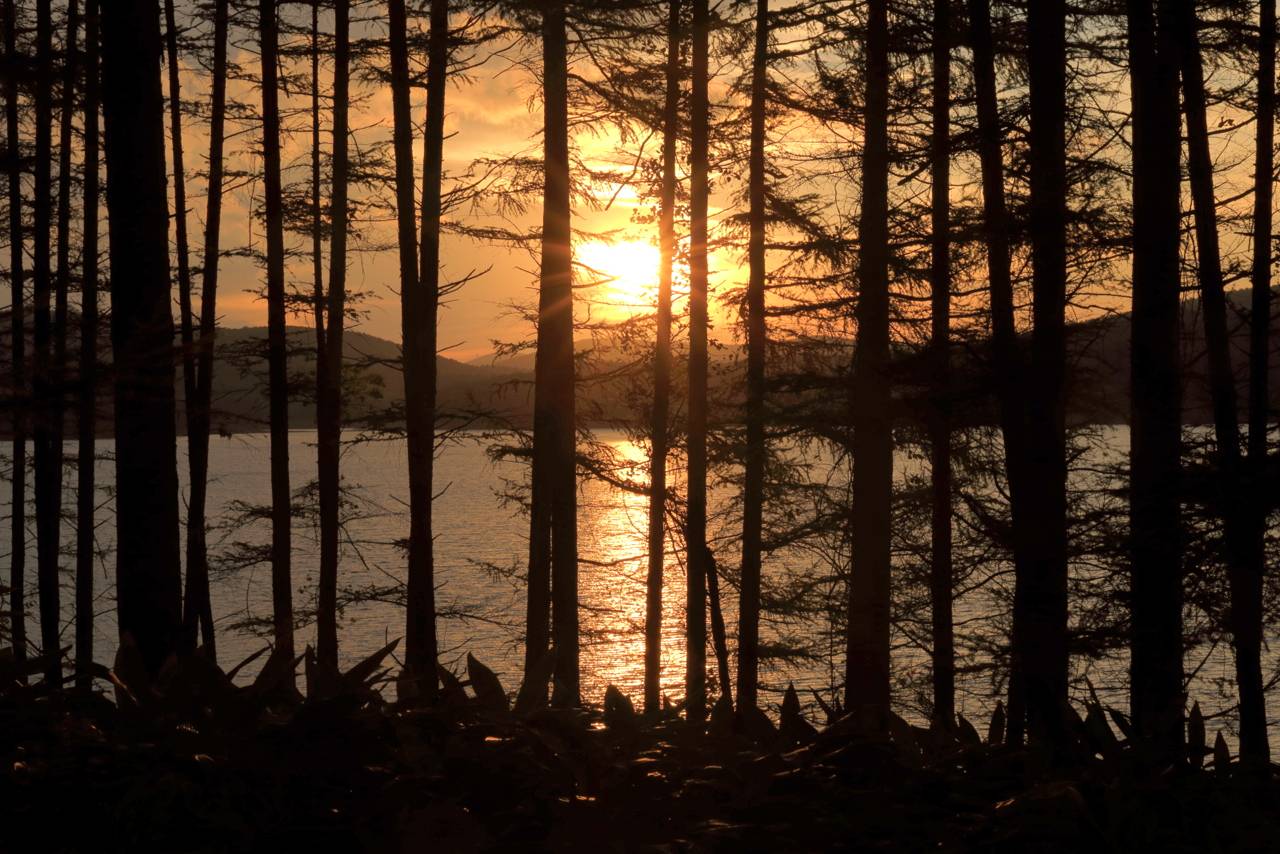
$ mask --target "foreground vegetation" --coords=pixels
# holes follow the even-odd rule
[[[55,850],[514,850],[711,850],[1266,851],[1280,835],[1280,791],[1270,773],[1234,765],[1223,741],[1206,750],[1202,720],[1192,713],[1187,760],[1164,766],[1149,763],[1123,715],[1093,705],[1084,720],[1072,715],[1070,748],[1056,756],[1003,745],[1003,711],[998,711],[983,737],[963,718],[952,732],[920,729],[895,718],[887,734],[874,735],[835,708],[821,729],[808,723],[792,690],[775,719],[759,713],[734,717],[721,705],[706,728],[691,729],[673,706],[644,717],[612,688],[602,708],[551,709],[524,685],[512,706],[494,673],[472,658],[464,681],[442,671],[443,697],[431,707],[387,703],[378,691],[394,644],[326,684],[308,651],[296,663],[309,665],[305,699],[293,687],[289,662],[272,657],[251,685],[235,686],[228,674],[198,656],[171,661],[153,686],[124,652],[113,671],[97,674],[113,683],[115,695],[48,692],[42,683],[26,687],[11,669],[0,697],[0,793],[9,815],[7,838],[15,849],[36,841]]]

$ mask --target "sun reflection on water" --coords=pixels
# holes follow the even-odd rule
[[[584,695],[598,697],[611,683],[638,702],[642,694],[646,579],[648,568],[648,496],[637,492],[619,490],[594,481],[584,486],[579,509],[581,623],[584,635],[581,664]],[[686,655],[684,641],[685,573],[678,553],[669,536],[664,567],[661,690],[674,701],[682,697]],[[645,448],[624,438],[607,443],[624,465],[623,476],[636,483],[647,484],[648,472]]]

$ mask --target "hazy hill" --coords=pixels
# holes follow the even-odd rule
[[[1069,411],[1072,421],[1118,423],[1128,418],[1130,322],[1128,313],[1119,313],[1069,326]],[[526,424],[531,411],[532,351],[505,358],[482,357],[463,362],[443,356],[437,358],[439,407],[443,412],[466,413],[488,412]],[[225,433],[267,430],[266,327],[243,327],[218,330],[214,393],[214,429]],[[356,330],[344,333],[347,394],[346,422],[354,427],[381,413],[394,419],[404,392],[397,344]],[[1201,309],[1198,299],[1185,299],[1182,305],[1185,422],[1206,424],[1211,418],[1209,390],[1206,382]],[[314,331],[305,327],[290,327],[291,428],[314,428]],[[724,418],[734,417],[742,380],[741,351],[737,344],[715,350],[712,395]],[[1248,289],[1228,291],[1234,365],[1239,381],[1239,403],[1244,407],[1248,344]],[[990,396],[982,388],[984,372],[976,368],[971,347],[957,353],[957,382],[970,382],[976,387],[959,391],[969,402],[969,415],[956,415],[969,422],[993,420]],[[608,418],[625,417],[629,409],[618,389],[602,384],[586,384],[582,412],[601,412]],[[1270,386],[1272,406],[1280,405],[1280,305],[1273,323]],[[0,386],[5,404],[10,403],[9,334],[0,335]],[[831,359],[816,358],[837,374],[848,361],[848,349],[833,342]],[[908,396],[928,386],[911,387],[912,357],[907,355],[898,381]],[[100,423],[110,432],[110,387],[100,389]],[[621,354],[597,353],[597,364],[609,368],[630,360]],[[109,338],[104,327],[100,351],[110,353]],[[8,312],[0,313],[0,330],[9,331]],[[183,396],[179,371],[177,396],[180,410]],[[72,366],[76,362],[74,338],[69,353]],[[9,423],[2,423],[0,430],[7,434]]]

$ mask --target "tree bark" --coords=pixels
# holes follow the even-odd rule
[[[1242,493],[1240,447],[1236,394],[1227,326],[1227,313],[1217,227],[1213,171],[1206,115],[1206,97],[1195,10],[1190,4],[1170,3],[1169,17],[1176,30],[1181,52],[1180,58],[1188,144],[1188,171],[1194,208],[1200,292],[1203,312],[1216,443],[1219,463],[1220,498],[1230,591],[1230,621],[1236,658],[1236,677],[1240,700],[1240,752],[1242,760],[1257,765],[1270,760],[1261,664],[1262,606],[1262,578],[1250,557],[1247,496]]]
[[[47,683],[56,687],[61,685],[59,646],[60,599],[58,566],[60,555],[61,495],[59,430],[53,423],[57,409],[55,398],[62,392],[54,383],[50,307],[51,289],[51,248],[52,80],[52,21],[50,0],[40,0],[37,4],[35,127],[33,268],[34,278],[34,401],[35,427],[34,456],[37,544],[37,582],[42,652],[48,656],[44,674]]]
[[[318,362],[319,399],[318,404],[318,460],[321,548],[317,611],[317,662],[322,669],[335,673],[338,667],[337,619],[336,612],[339,547],[340,477],[340,451],[342,408],[342,378],[348,235],[349,105],[349,71],[350,55],[349,32],[350,0],[338,0],[335,4],[335,27],[332,168],[330,261],[326,332]]]
[[[933,0],[932,74],[933,78],[932,108],[933,130],[930,142],[931,174],[931,341],[934,409],[929,427],[931,470],[931,553],[930,580],[932,643],[932,672],[934,696],[933,725],[948,730],[955,726],[955,664],[953,612],[951,427],[950,410],[950,298],[951,292],[950,145],[951,74],[950,70],[951,0]]]
[[[11,484],[10,624],[15,660],[20,666],[26,659],[26,621],[25,610],[27,433],[30,396],[26,373],[26,320],[22,180],[18,76],[14,70],[18,61],[16,45],[17,18],[14,0],[3,0],[5,56],[10,72],[5,75],[6,167],[8,185],[11,311],[11,365],[14,399],[13,412],[13,473]]]
[[[970,30],[973,48],[984,206],[984,236],[986,247],[991,319],[992,354],[991,359],[999,404],[1001,429],[1012,522],[1012,550],[1017,578],[1026,574],[1026,550],[1022,542],[1026,528],[1021,520],[1025,510],[1025,414],[1021,402],[1024,368],[1015,328],[1011,268],[1010,229],[1004,192],[1003,135],[998,105],[992,25],[988,0],[969,0]],[[1025,726],[1025,706],[1018,660],[1017,619],[1011,645],[1006,743],[1021,745]],[[1020,611],[1022,604],[1015,588],[1014,612]]]
[[[291,499],[288,460],[288,393],[283,224],[281,182],[280,123],[277,86],[278,28],[276,0],[259,0],[259,19],[263,133],[264,213],[267,249],[268,355],[270,431],[270,468],[272,503],[272,589],[275,655],[292,660],[294,655],[291,561]]]
[[[66,39],[63,57],[58,149],[59,153],[56,230],[57,251],[54,290],[54,317],[52,333],[52,359],[50,367],[50,385],[53,391],[50,425],[50,467],[53,472],[56,497],[52,502],[58,509],[57,558],[61,557],[61,522],[66,404],[67,352],[69,317],[68,303],[71,277],[70,231],[72,211],[71,189],[72,179],[73,117],[76,109],[77,49],[79,10],[77,0],[69,0],[66,12]],[[61,622],[60,566],[55,566],[55,579],[49,585],[58,591],[56,599],[59,606],[57,621]]]
[[[746,439],[744,469],[742,555],[739,621],[737,690],[739,711],[756,706],[759,675],[759,631],[764,474],[766,453],[764,429],[765,364],[767,346],[765,312],[765,135],[768,47],[768,0],[757,0],[750,109],[748,282],[746,298],[747,346],[747,396],[745,418]]]
[[[116,496],[118,617],[122,645],[135,644],[151,674],[156,674],[179,642],[181,595],[172,317],[171,313],[163,108],[159,62],[162,44],[156,0],[112,0],[102,14],[103,97],[111,275],[111,317],[115,375]]]
[[[1250,595],[1262,599],[1261,585],[1267,571],[1266,543],[1268,490],[1265,477],[1270,417],[1269,394],[1269,365],[1271,326],[1273,183],[1275,179],[1274,156],[1276,3],[1263,1],[1260,5],[1260,26],[1254,209],[1251,302],[1248,430],[1248,456],[1251,499],[1248,506],[1247,531],[1250,566]],[[1260,759],[1264,750],[1257,748]]]
[[[709,0],[693,0],[692,35],[690,225],[689,361],[687,418],[686,623],[686,718],[690,724],[700,727],[706,716],[706,686],[707,558],[710,552],[707,542],[707,402],[708,368],[707,331],[708,319],[708,219],[709,174],[708,155],[709,117]],[[726,682],[721,689],[727,694],[731,688]]]
[[[185,417],[189,449],[192,435],[199,429],[199,416],[194,414],[197,383],[194,344],[191,273],[190,273],[184,153],[182,135],[182,112],[178,41],[174,0],[164,0],[166,62],[168,75],[168,98],[174,191],[174,214],[179,306],[179,325],[182,348],[182,367]],[[198,641],[195,624],[183,624],[187,631],[183,642],[193,651]],[[196,473],[192,468],[196,461],[188,449],[188,462],[192,484],[196,479]],[[203,513],[199,521],[192,517],[188,500],[188,528],[197,523],[204,526]],[[187,566],[189,576],[192,562],[189,554]]]
[[[403,18],[403,9],[392,14],[393,44],[393,85],[398,85],[395,104],[398,129],[403,121],[403,139],[397,136],[397,163],[402,147],[405,156],[401,219],[401,259],[413,273],[412,289],[402,276],[402,313],[406,387],[411,519],[408,576],[408,607],[406,617],[406,674],[415,681],[414,689],[429,700],[435,697],[437,686],[437,642],[435,616],[432,510],[435,428],[437,325],[439,290],[442,165],[448,54],[448,6],[446,0],[435,0],[431,3],[428,54],[427,106],[424,137],[422,221],[415,245],[412,164],[412,126],[410,122],[407,55],[397,62],[395,52],[406,53],[403,40],[394,35],[396,17]]]
[[[1152,0],[1129,0],[1127,6],[1134,151],[1143,153],[1133,161],[1133,279],[1131,360],[1130,491],[1132,648],[1130,672],[1131,710],[1134,723],[1154,750],[1153,759],[1170,760],[1182,755],[1183,733],[1182,602],[1180,495],[1181,393],[1179,340],[1180,306],[1180,136],[1177,59],[1167,26],[1157,29]]]
[[[199,336],[196,349],[196,386],[194,400],[188,404],[188,447],[190,475],[186,548],[187,570],[184,604],[184,630],[193,639],[199,630],[206,655],[216,662],[216,646],[209,587],[205,522],[214,352],[217,317],[216,299],[219,268],[227,62],[227,43],[229,20],[228,0],[215,0],[210,133],[209,164],[201,284],[201,312]]]
[[[1015,328],[1011,267],[1010,228],[1004,191],[1003,136],[998,106],[992,29],[989,0],[969,0],[970,31],[973,49],[983,195],[983,228],[986,247],[991,319],[992,361],[997,397],[1012,521],[1012,547],[1016,579],[1028,574],[1026,507],[1026,418],[1022,402],[1025,368]],[[1025,704],[1020,675],[1018,627],[1022,621],[1015,619],[1012,642],[1006,743],[1021,745],[1025,724]],[[1025,585],[1016,585],[1014,608],[1016,614],[1024,607],[1018,589],[1025,595]]]
[[[75,597],[75,665],[77,690],[86,692],[92,689],[91,666],[93,662],[96,480],[96,405],[98,316],[99,238],[98,223],[99,201],[99,181],[98,0],[85,0],[85,51],[83,232],[78,399],[77,507]]]
[[[853,440],[852,571],[848,591],[845,708],[856,711],[870,727],[883,727],[890,710],[890,540],[892,489],[892,448],[889,377],[888,184],[888,33],[886,0],[869,0],[866,43],[865,140],[862,164],[862,210],[859,225],[857,336],[850,400]]]
[[[566,17],[564,0],[549,0],[544,5],[543,25],[545,170],[539,327],[547,326],[546,352],[538,355],[549,412],[545,413],[543,437],[550,451],[547,484],[550,488],[551,524],[552,636],[555,653],[553,702],[559,706],[573,706],[579,703],[579,668],[576,473],[575,365],[574,361],[570,184],[568,133],[568,80]]]
[[[1063,738],[1067,687],[1067,587],[1065,369],[1066,242],[1067,188],[1065,145],[1066,77],[1066,8],[1064,0],[1044,0],[1028,6],[1030,117],[1030,227],[1033,280],[1032,382],[1027,392],[1028,405],[1030,532],[1026,540],[1032,547],[1031,568],[1018,583],[1028,587],[1022,624],[1014,632],[1020,639],[1029,732],[1033,737],[1054,745]]]
[[[676,148],[679,135],[681,14],[681,0],[671,0],[669,4],[668,33],[663,120],[662,177],[660,208],[660,258],[658,302],[655,319],[654,394],[651,415],[651,447],[648,531],[648,568],[646,604],[644,698],[647,714],[660,711],[664,573],[665,565],[665,518],[667,498],[666,464],[669,447],[669,422],[671,369],[672,271],[675,249]]]
[[[319,14],[320,4],[316,3],[311,6],[311,166],[311,238],[313,292],[313,313],[316,342],[316,384],[317,420],[319,420],[319,409],[324,392],[325,354],[325,297],[323,277],[323,254],[321,142]]]

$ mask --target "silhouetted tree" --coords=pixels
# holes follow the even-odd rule
[[[951,138],[950,129],[951,93],[951,0],[934,0],[932,28],[932,134],[930,138],[931,202],[931,265],[930,269],[932,377],[933,406],[929,428],[931,472],[931,540],[930,587],[934,702],[933,723],[949,730],[955,723],[955,663],[953,610],[951,430],[950,417],[951,376],[950,335],[951,262],[950,179]]]
[[[26,373],[26,291],[23,218],[22,165],[19,117],[18,55],[16,44],[17,20],[14,0],[4,0],[4,17],[5,60],[9,70],[5,76],[6,166],[10,255],[11,331],[11,366],[13,395],[12,418],[11,538],[9,592],[10,628],[16,662],[21,665],[26,659],[26,628],[25,607],[27,431],[30,396]]]
[[[1063,736],[1063,710],[1067,701],[1067,584],[1066,521],[1065,346],[1067,185],[1065,143],[1066,90],[1066,5],[1060,0],[1032,3],[1028,9],[1028,51],[1030,106],[1029,168],[1031,193],[1029,219],[1033,280],[1032,357],[1028,395],[1029,487],[1028,543],[1034,548],[1029,571],[1017,580],[1025,607],[1015,610],[1016,661],[1021,668],[1026,694],[1028,730],[1033,736],[1052,742]]]
[[[263,175],[264,196],[263,204],[267,249],[268,357],[270,412],[270,463],[272,506],[272,590],[275,655],[291,661],[294,655],[291,562],[291,506],[288,435],[288,393],[283,218],[281,193],[280,128],[277,81],[278,26],[275,0],[259,0],[259,33],[261,60]]]
[[[886,0],[869,0],[865,54],[865,138],[862,162],[861,213],[858,230],[858,264],[857,339],[849,401],[853,426],[852,569],[848,591],[845,708],[861,710],[870,726],[883,726],[890,709],[890,536],[893,468],[889,378],[888,179],[888,16]]]
[[[59,433],[53,422],[55,411],[54,398],[61,391],[54,386],[53,346],[50,310],[51,288],[51,251],[52,79],[52,17],[50,0],[39,0],[37,8],[35,74],[35,131],[33,247],[34,369],[35,436],[34,451],[37,551],[37,581],[42,651],[46,653],[45,678],[52,685],[61,685],[61,662],[58,654],[60,610],[58,574],[61,512],[60,447],[54,442]]]
[[[1151,0],[1128,0],[1127,11],[1134,150],[1143,153],[1133,161],[1133,282],[1131,363],[1132,381],[1130,443],[1130,514],[1132,561],[1132,606],[1131,711],[1136,725],[1166,759],[1180,755],[1183,735],[1182,590],[1179,485],[1181,430],[1179,343],[1180,297],[1180,138],[1176,47],[1166,18],[1158,27]]]
[[[749,278],[746,297],[747,367],[746,444],[744,466],[742,555],[737,688],[739,710],[755,707],[758,685],[761,552],[764,474],[766,451],[764,429],[766,334],[765,303],[765,221],[766,217],[765,134],[769,25],[767,0],[758,0],[756,7],[755,39],[751,74],[749,182]]]
[[[210,598],[206,530],[206,507],[215,337],[217,320],[216,303],[220,254],[226,107],[227,49],[229,21],[229,0],[214,0],[213,62],[210,72],[211,79],[208,171],[201,283],[201,311],[199,335],[196,348],[196,381],[194,398],[188,401],[188,449],[190,472],[186,541],[187,571],[184,601],[184,627],[189,636],[194,638],[198,629],[207,654],[216,660],[216,643]]]
[[[1188,168],[1195,219],[1198,277],[1203,314],[1218,465],[1218,487],[1231,598],[1229,618],[1236,661],[1236,678],[1240,699],[1240,758],[1253,763],[1268,762],[1269,752],[1261,662],[1262,606],[1262,578],[1251,561],[1248,537],[1248,492],[1242,489],[1242,471],[1235,382],[1232,368],[1210,146],[1203,67],[1194,5],[1174,3],[1166,16],[1178,39],[1188,146]]]
[[[707,541],[707,422],[708,352],[707,348],[708,296],[709,102],[709,12],[707,0],[692,0],[692,69],[690,111],[690,241],[689,346],[687,422],[686,571],[686,720],[700,726],[706,714],[706,640],[708,563],[711,556]]]
[[[416,681],[415,689],[426,698],[434,698],[436,686],[437,648],[435,617],[433,542],[431,509],[435,429],[436,329],[439,293],[439,243],[445,83],[448,69],[448,9],[445,0],[434,0],[431,8],[428,67],[428,100],[424,142],[424,182],[423,217],[419,234],[414,234],[413,166],[407,47],[405,41],[405,12],[402,0],[390,0],[391,52],[401,276],[403,351],[406,391],[406,418],[410,496],[410,526],[406,628],[406,673]]]
[[[544,173],[541,276],[535,381],[532,518],[531,526],[530,609],[540,604],[544,593],[534,586],[545,584],[544,564],[550,566],[551,640],[555,658],[553,702],[566,707],[579,702],[579,653],[577,583],[576,474],[572,268],[570,214],[570,181],[567,112],[567,46],[565,4],[559,0],[548,0],[542,7],[544,134]],[[535,631],[542,618],[531,613],[529,650],[534,652]]]
[[[328,301],[325,311],[327,322],[322,351],[318,356],[317,375],[320,394],[317,404],[318,462],[321,537],[320,571],[317,602],[317,661],[322,668],[336,673],[338,657],[337,624],[336,618],[339,530],[340,443],[341,439],[343,339],[346,293],[348,219],[350,12],[350,0],[338,0],[335,4],[334,80],[330,249]]]
[[[162,46],[156,0],[115,0],[104,7],[102,17],[103,101],[111,279],[111,323],[115,379],[116,511],[118,620],[122,644],[136,644],[146,668],[154,675],[177,647],[181,621],[181,590],[173,348],[173,320],[171,315],[163,112],[159,62]]]
[[[676,153],[679,134],[681,15],[681,0],[671,0],[669,4],[663,124],[662,169],[659,232],[660,245],[659,290],[655,321],[654,384],[651,423],[650,481],[648,519],[648,570],[646,586],[644,698],[645,712],[654,713],[660,708],[663,605],[662,597],[665,565],[665,518],[667,506],[666,464],[668,455],[671,369],[672,277],[675,249]]]
[[[66,35],[63,52],[59,113],[57,208],[55,228],[56,249],[56,274],[54,282],[54,315],[50,372],[50,467],[56,478],[56,499],[50,500],[58,509],[56,522],[58,553],[54,561],[55,578],[47,586],[56,592],[54,599],[58,609],[54,618],[56,656],[61,659],[61,586],[60,573],[64,446],[66,408],[67,348],[69,333],[69,312],[68,301],[71,278],[71,249],[73,120],[76,109],[79,9],[77,0],[69,0],[66,11]],[[61,670],[59,666],[57,687],[61,687]],[[54,652],[45,641],[45,652]],[[47,615],[42,609],[42,627]],[[49,637],[42,629],[42,637]]]
[[[99,323],[98,300],[99,254],[99,88],[99,47],[98,0],[86,0],[85,11],[84,165],[82,273],[77,427],[78,431],[75,599],[75,667],[77,689],[87,692],[92,686],[91,668],[94,648],[94,579],[96,487],[97,368]]]

